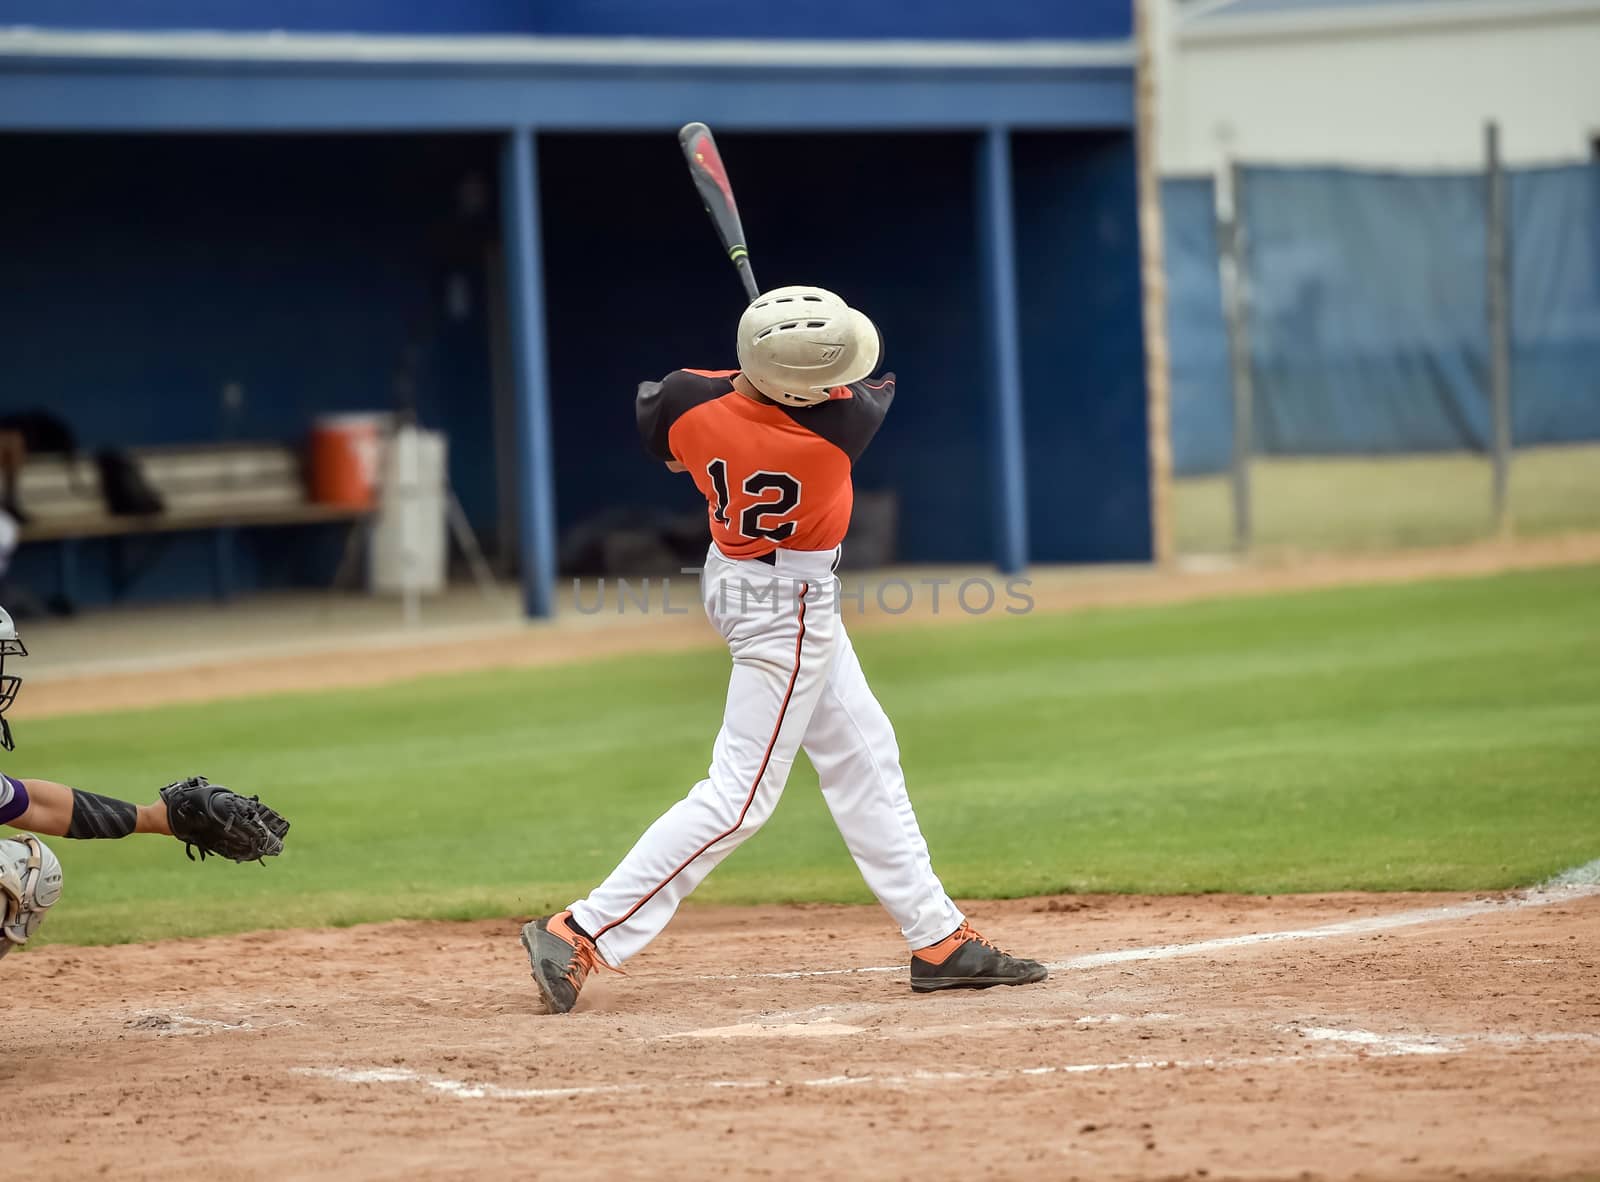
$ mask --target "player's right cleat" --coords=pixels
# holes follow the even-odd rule
[[[571,911],[563,912],[531,922],[522,927],[521,940],[530,959],[532,975],[548,1013],[565,1013],[573,1010],[586,977],[598,968],[619,973],[601,958],[594,943],[570,927]]]
[[[964,921],[960,928],[940,942],[912,952],[910,979],[912,991],[925,992],[954,988],[986,988],[999,985],[1019,985],[1043,981],[1048,975],[1045,966],[1035,961],[1011,956],[980,935]]]

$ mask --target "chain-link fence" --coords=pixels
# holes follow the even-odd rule
[[[1325,168],[1237,167],[1220,179],[1169,179],[1163,186],[1171,350],[1175,530],[1180,551],[1363,548],[1462,541],[1504,530],[1531,533],[1600,527],[1600,164],[1499,171],[1492,163],[1476,174],[1413,174]]]

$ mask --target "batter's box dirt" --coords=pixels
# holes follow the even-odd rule
[[[7,1150],[15,1173],[36,1178],[534,1178],[594,1173],[611,1178],[1553,1178],[1582,1177],[1600,1161],[1594,1098],[1600,1094],[1600,895],[1579,890],[1527,899],[1432,896],[1033,900],[972,906],[983,929],[1057,967],[1044,985],[967,994],[911,995],[891,928],[876,909],[691,909],[621,977],[595,980],[571,1016],[538,1015],[514,923],[406,923],[97,949],[46,947],[7,959],[8,1020],[5,1095],[28,1097],[28,1133]],[[753,921],[772,933],[765,947],[748,940]],[[821,946],[829,963],[804,963]]]

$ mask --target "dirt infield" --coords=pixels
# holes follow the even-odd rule
[[[1593,1177],[1600,1160],[1600,899],[1594,890],[1490,899],[1439,895],[1048,899],[974,905],[973,919],[1006,943],[1054,962],[1050,981],[1022,989],[915,997],[904,986],[903,950],[875,908],[692,908],[622,977],[600,977],[571,1016],[539,1016],[513,922],[409,923],[98,948],[47,947],[7,959],[7,1045],[0,1081],[27,1128],[6,1150],[11,1173],[26,1178],[486,1178],[611,1177],[1388,1179]]]
[[[48,946],[7,958],[2,1087],[26,1123],[5,1157],[14,1175],[36,1179],[615,1178],[1355,1179],[1600,1179],[1600,889],[1490,899],[1455,895],[1043,899],[973,904],[974,921],[1005,944],[1053,963],[1049,982],[1022,989],[917,998],[905,988],[904,950],[875,907],[692,908],[621,977],[601,976],[571,1016],[538,1015],[514,922],[404,923],[95,948]],[[195,663],[180,677],[130,672],[29,684],[25,717],[388,681],[434,673],[706,646],[716,639],[698,616],[607,628],[585,620],[498,630],[475,637]],[[1600,562],[1600,537],[1205,572],[1040,573],[1037,606],[1052,611]],[[926,617],[869,615],[851,627],[895,626]]]

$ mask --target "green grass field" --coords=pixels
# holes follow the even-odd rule
[[[1257,551],[1338,551],[1463,543],[1492,535],[1492,467],[1487,457],[1445,453],[1441,455],[1322,459],[1258,459],[1252,466],[1253,545]],[[1516,532],[1525,536],[1600,528],[1600,446],[1553,446],[1519,451],[1512,464],[1510,498]],[[1233,517],[1230,485],[1226,475],[1175,480],[1173,497],[1175,542],[1181,553],[1221,553],[1233,547]]]
[[[862,635],[861,656],[900,733],[913,794],[946,885],[959,897],[1065,891],[1195,892],[1508,887],[1600,856],[1600,568],[1158,607],[1008,618]],[[726,655],[712,651],[450,677],[366,691],[311,694],[22,723],[9,771],[144,798],[165,779],[194,770],[269,798],[294,820],[288,853],[265,867],[188,863],[170,840],[56,844],[67,869],[67,892],[43,934],[52,940],[95,942],[393,918],[529,914],[567,902],[605,873],[645,825],[702,774],[725,686]],[[696,898],[723,902],[869,899],[802,762],[772,822],[711,878]]]

